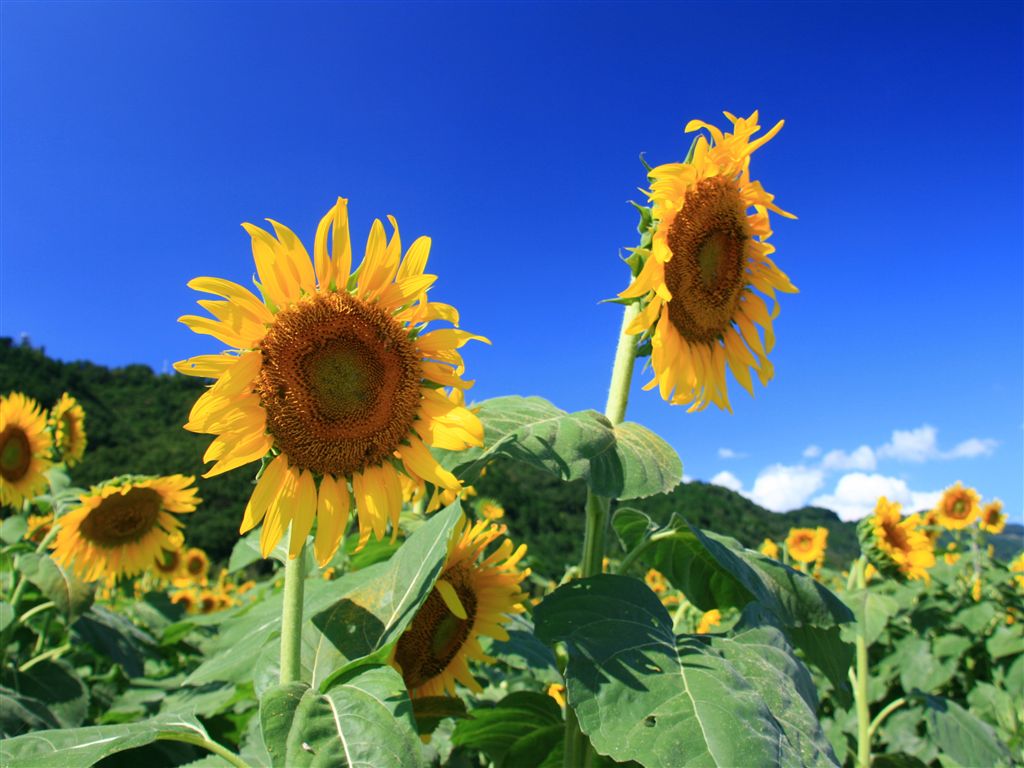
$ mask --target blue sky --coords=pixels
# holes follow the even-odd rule
[[[852,518],[884,492],[920,507],[958,478],[1004,500],[1015,520],[1021,516],[1024,437],[1022,274],[1022,6],[1018,3],[365,4],[4,2],[2,14],[2,135],[0,139],[0,335],[28,336],[58,358],[165,368],[173,360],[216,349],[174,321],[195,307],[185,281],[202,274],[248,282],[252,269],[248,239],[238,224],[273,216],[310,241],[317,221],[338,194],[348,197],[356,242],[362,242],[373,218],[394,213],[408,242],[421,233],[433,237],[431,268],[440,276],[431,297],[460,307],[464,327],[493,339],[466,352],[476,400],[511,393],[543,395],[565,409],[602,408],[620,317],[618,306],[600,303],[629,281],[617,251],[635,244],[635,212],[626,203],[646,181],[638,153],[655,163],[682,159],[686,121],[761,110],[763,126],[785,118],[786,128],[754,157],[753,173],[799,221],[775,221],[776,260],[802,291],[784,298],[776,325],[775,380],[752,399],[732,381],[733,413],[688,414],[635,387],[627,416],[658,431],[679,450],[688,476],[735,486],[772,509],[822,502]]]

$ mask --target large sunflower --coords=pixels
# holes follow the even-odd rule
[[[69,468],[80,462],[85,450],[87,441],[84,425],[85,415],[82,407],[77,400],[65,392],[51,410],[49,420],[54,436],[55,444],[60,454],[61,459]]]
[[[748,118],[737,118],[726,112],[735,132],[724,134],[715,126],[694,119],[686,127],[687,132],[706,129],[714,141],[710,144],[703,135],[697,138],[689,162],[660,165],[650,171],[652,214],[656,227],[645,263],[633,284],[620,295],[624,298],[649,297],[646,306],[627,329],[628,333],[650,335],[654,378],[645,388],[659,387],[662,398],[674,404],[692,403],[690,410],[701,410],[711,402],[730,411],[725,372],[726,363],[739,383],[753,395],[750,369],[756,370],[763,385],[773,377],[773,368],[767,357],[775,342],[772,323],[778,312],[777,302],[771,312],[757,290],[775,300],[775,291],[792,292],[798,291],[770,257],[776,248],[767,242],[771,234],[768,210],[790,218],[796,218],[773,204],[774,197],[750,177],[750,156],[782,128],[782,120],[757,140],[750,139],[760,128],[756,111]],[[764,330],[763,344],[756,325]]]
[[[52,466],[51,455],[52,439],[46,428],[46,416],[37,402],[21,393],[16,392],[0,398],[0,503],[18,507],[27,499],[33,498],[45,490],[47,481],[44,473]]]
[[[389,216],[394,232],[389,241],[379,219],[371,227],[362,265],[353,272],[346,200],[340,198],[317,227],[312,260],[294,232],[271,220],[275,236],[250,224],[243,225],[251,237],[261,299],[240,285],[217,278],[197,278],[188,284],[196,290],[221,296],[225,300],[198,302],[216,318],[186,316],[180,320],[197,333],[209,334],[234,348],[219,355],[203,355],[175,364],[180,372],[217,381],[194,405],[185,429],[216,435],[204,458],[216,462],[206,477],[270,456],[245,510],[241,526],[243,533],[262,523],[261,550],[266,557],[291,525],[289,554],[296,557],[316,517],[315,555],[322,566],[336,550],[349,518],[351,483],[363,544],[371,533],[382,539],[389,519],[396,526],[402,501],[400,474],[447,489],[460,489],[460,482],[433,458],[427,446],[456,450],[482,444],[483,428],[474,415],[445,396],[438,386],[465,388],[471,384],[461,379],[463,363],[457,349],[471,339],[487,340],[456,328],[423,332],[428,320],[458,321],[458,312],[449,305],[427,301],[427,290],[436,278],[424,273],[431,240],[420,236],[403,257],[397,222]]]
[[[916,514],[901,518],[901,504],[879,497],[873,515],[866,518],[858,525],[858,533],[862,549],[870,560],[881,573],[899,578],[929,580],[928,570],[935,565],[934,547],[920,515]]]
[[[797,561],[804,563],[816,562],[825,554],[829,530],[821,526],[814,529],[806,528],[792,528],[787,537],[785,544],[790,557]]]
[[[489,661],[479,642],[479,636],[485,635],[498,640],[507,640],[509,636],[503,625],[508,614],[523,611],[522,603],[526,598],[519,585],[529,574],[529,569],[519,570],[516,566],[525,553],[527,545],[523,544],[513,551],[513,543],[506,538],[490,555],[484,557],[485,549],[506,531],[505,527],[481,521],[471,525],[464,521],[454,532],[449,544],[447,560],[434,588],[397,644],[392,658],[413,697],[454,695],[456,681],[477,692],[482,690],[468,669],[469,659]]]
[[[153,567],[165,551],[175,549],[183,523],[174,515],[193,512],[200,501],[197,497],[192,477],[174,475],[159,477],[127,477],[96,487],[80,497],[80,505],[58,519],[59,530],[52,546],[54,559],[77,572],[84,580],[91,581],[104,577],[112,579],[136,575]]]
[[[944,491],[938,503],[934,509],[936,521],[945,528],[949,530],[960,530],[966,528],[980,516],[980,496],[974,488],[964,487],[959,480],[953,485]]]

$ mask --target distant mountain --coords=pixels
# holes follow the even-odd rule
[[[252,474],[244,469],[204,480],[202,457],[210,438],[182,430],[191,407],[204,388],[202,381],[176,374],[156,374],[148,366],[134,365],[113,369],[87,362],[60,362],[47,357],[43,350],[0,336],[0,392],[21,391],[49,407],[67,390],[84,405],[89,443],[84,461],[70,472],[76,484],[84,486],[124,473],[163,474],[183,473],[196,476],[203,503],[188,519],[186,534],[189,543],[205,548],[216,559],[226,559],[235,540],[243,509],[251,491]],[[540,572],[557,577],[561,562],[578,560],[584,526],[585,488],[581,482],[566,483],[521,463],[498,461],[474,484],[479,493],[501,501],[512,533],[528,543],[532,561]],[[670,493],[621,503],[642,510],[662,524],[675,512],[699,527],[734,537],[746,546],[757,548],[766,536],[782,543],[791,527],[825,527],[829,529],[828,562],[842,567],[858,554],[854,523],[842,522],[832,510],[809,506],[783,514],[773,513],[727,488],[700,482],[683,483]],[[1024,547],[1024,525],[1010,525],[1002,536],[992,538],[1000,558],[1008,559]]]

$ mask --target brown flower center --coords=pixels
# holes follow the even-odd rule
[[[87,539],[100,547],[113,548],[139,540],[155,527],[160,512],[162,499],[158,492],[150,488],[132,488],[125,493],[116,493],[102,500],[99,505],[89,513],[81,523],[80,532]]]
[[[156,569],[161,573],[170,574],[175,572],[180,564],[181,558],[180,553],[176,551],[161,550],[160,554],[157,558],[155,564]]]
[[[0,436],[0,475],[5,480],[12,483],[17,482],[26,475],[31,463],[31,445],[25,432],[19,425],[9,425]]]
[[[947,513],[951,518],[958,519],[964,519],[969,515],[970,509],[970,505],[967,499],[959,495],[951,499],[947,504]]]
[[[469,638],[476,614],[477,600],[471,581],[471,564],[461,563],[445,572],[440,577],[452,585],[467,615],[466,619],[460,619],[452,613],[436,587],[432,591],[397,644],[395,659],[402,669],[406,687],[412,690],[421,686],[443,672]]]
[[[905,528],[897,523],[883,522],[882,526],[884,533],[885,539],[893,548],[906,552],[910,552],[909,540]]]
[[[727,331],[737,311],[745,284],[744,274],[747,245],[751,237],[744,206],[734,183],[725,178],[715,177],[701,180],[687,196],[684,204],[670,226],[666,240],[673,256],[665,265],[665,283],[673,298],[668,303],[669,320],[688,342],[713,343]]]
[[[418,353],[406,330],[385,311],[342,292],[317,295],[279,313],[261,344],[263,360],[255,388],[267,413],[268,429],[291,464],[320,473],[344,476],[389,459],[409,433],[420,406],[421,371]]]

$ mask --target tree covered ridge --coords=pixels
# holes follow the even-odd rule
[[[207,479],[201,477],[204,468],[202,456],[211,438],[182,430],[191,408],[205,386],[202,381],[175,373],[157,374],[145,364],[111,368],[88,362],[62,362],[48,357],[44,350],[0,336],[0,394],[20,390],[49,408],[65,390],[78,399],[85,409],[89,444],[83,461],[70,471],[75,484],[86,486],[125,473],[195,475],[203,502],[187,521],[186,536],[189,544],[204,548],[216,561],[227,558],[234,543],[245,504],[252,491],[252,474],[243,470]],[[559,578],[545,564],[578,560],[584,525],[585,488],[581,482],[567,483],[526,465],[503,459],[492,464],[474,486],[481,496],[492,497],[504,506],[511,535],[528,544],[534,568],[548,577]],[[826,527],[829,531],[828,561],[835,566],[843,566],[859,553],[854,524],[841,521],[833,511],[810,506],[782,514],[773,513],[725,487],[695,481],[681,484],[670,493],[622,503],[647,513],[660,524],[676,512],[697,527],[732,536],[748,547],[757,548],[766,536],[782,542],[790,527]],[[999,556],[1012,556],[1024,543],[1021,526],[1010,526],[1007,534],[994,538]]]

